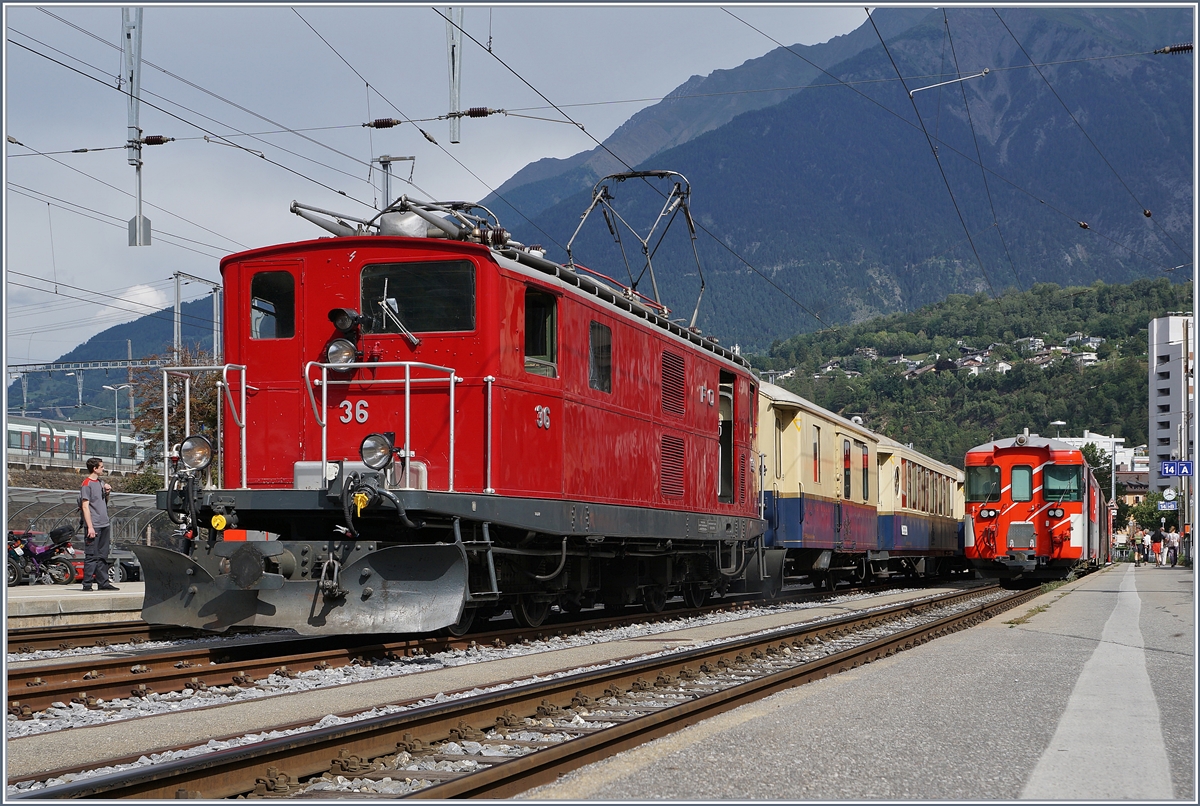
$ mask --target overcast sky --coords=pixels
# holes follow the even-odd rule
[[[369,177],[370,159],[382,155],[415,156],[415,163],[397,163],[392,172],[414,182],[392,187],[419,198],[480,200],[530,161],[588,150],[640,109],[650,105],[692,76],[733,67],[773,49],[774,44],[717,7],[466,7],[464,48],[461,106],[506,109],[513,115],[462,120],[461,143],[451,145],[446,114],[449,101],[445,6],[146,7],[143,15],[142,132],[176,138],[175,142],[143,149],[143,214],[152,220],[152,246],[129,247],[126,223],[135,213],[135,174],[124,149],[129,103],[115,83],[121,68],[120,7],[6,5],[4,92],[6,146],[5,243],[7,364],[51,361],[108,327],[173,303],[173,272],[181,271],[217,282],[220,257],[247,248],[320,236],[326,233],[288,212],[292,199],[365,218],[379,201],[379,171]],[[863,7],[763,7],[734,8],[739,16],[788,43],[815,44],[855,29],[866,19]],[[364,121],[384,117],[413,119],[442,146],[432,145],[413,124],[382,130],[363,128]],[[196,282],[184,287],[184,299],[204,297],[209,288]],[[586,133],[562,120],[539,93],[584,126]],[[205,142],[207,133],[244,147]]]

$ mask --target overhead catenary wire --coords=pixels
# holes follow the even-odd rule
[[[133,198],[134,194],[81,170],[52,157],[47,153],[41,152],[24,143],[17,140],[10,135],[9,141],[30,150],[33,154],[43,156],[60,165],[127,196]],[[200,224],[160,206],[144,201],[143,205],[159,211],[226,240],[244,250],[249,247],[233,239],[223,235]]]
[[[586,130],[584,126],[576,121],[494,52],[488,51],[501,65],[541,98],[606,152],[629,170],[633,170],[629,163],[611,150],[608,146]],[[695,222],[696,229],[702,231],[736,259],[767,282],[806,313],[818,321],[824,323],[817,313],[802,303],[738,253],[701,223]],[[456,24],[434,7],[432,10],[456,28],[483,50],[488,50],[475,37]],[[648,185],[661,194],[660,190],[647,182]]]
[[[46,198],[59,203],[54,205],[69,212],[78,212],[74,208],[94,214],[94,216],[84,216],[105,223],[116,222],[115,226],[126,227],[128,223],[120,217],[102,212],[82,205],[55,197],[43,192],[14,183],[9,181],[8,187],[18,194],[40,201]],[[158,231],[156,235],[166,236],[216,250],[219,253],[215,255],[203,253],[193,249],[188,249],[209,258],[220,258],[228,251],[214,245],[208,244],[165,231]],[[104,218],[94,218],[100,215]],[[171,244],[186,248],[178,244]]]
[[[925,126],[922,117],[910,92],[908,97],[938,168],[961,225],[967,236],[972,251],[975,256],[984,279],[992,293],[993,298],[998,296],[979,254],[966,222],[945,172],[933,140]],[[907,83],[903,81],[902,75],[868,9],[867,16],[873,27],[885,52],[897,75],[901,77],[902,86],[908,91]]]
[[[1045,84],[1089,143],[1137,205],[1145,217],[1149,219],[1168,240],[1187,257],[1192,257],[1191,253],[1177,242],[1161,224],[1151,216],[1151,212],[1140,200],[1085,129],[1040,69],[1034,64],[1033,60],[999,13],[997,9],[993,8],[994,13],[1014,42],[1034,68]]]
[[[732,12],[727,8],[721,8],[724,12],[816,69],[843,85],[880,109],[903,123],[915,129],[920,127],[849,83],[845,82],[791,48]],[[984,168],[988,173],[1014,190],[1041,204],[1076,226],[1079,222],[1079,217],[1059,208],[1040,196],[992,169]],[[1172,268],[1093,228],[1091,232],[1105,240],[1115,247],[1158,267],[1163,271],[1172,271],[1192,264],[1186,263]],[[946,149],[973,164],[978,164],[975,160],[949,143],[938,140],[938,147]]]
[[[493,188],[466,165],[443,146],[430,134],[419,127],[415,126],[415,121],[407,116],[404,112],[389,99],[376,89],[376,92],[382,100],[404,119],[402,122],[412,123],[428,142],[432,144],[469,174],[477,181],[500,199],[555,245],[564,248],[554,238],[543,230],[538,224],[527,217],[514,205],[510,203],[500,194],[498,190]],[[368,83],[358,70],[351,65],[344,57],[301,16],[301,20],[347,65],[364,83]],[[409,182],[408,183],[432,199],[432,195]]]
[[[1000,226],[983,161],[982,152],[980,148],[966,91],[965,84],[960,83],[959,86],[971,133],[981,174],[993,221],[1019,291],[1023,288],[1019,275]],[[960,67],[949,24],[946,9],[942,8],[947,40],[949,44],[956,71],[961,74]]]
[[[141,103],[167,115],[172,118],[207,134],[233,147],[257,157],[300,178],[368,207],[373,205],[355,198],[344,191],[333,187],[284,164],[272,159],[261,153],[255,153],[215,132],[142,98]],[[91,75],[22,43],[9,39],[8,41],[15,46],[21,48],[111,89],[116,89],[103,80]],[[361,182],[361,177],[346,174],[357,180]],[[348,157],[359,162],[356,158]],[[145,89],[142,94],[147,94]]]
[[[201,118],[232,129],[240,136],[248,136],[264,144],[328,170],[342,174],[358,182],[365,181],[362,177],[273,143],[256,136],[238,131],[235,127],[157,94],[143,87],[141,91],[142,98],[139,102],[145,104],[205,133],[204,138],[178,138],[182,139],[203,139],[207,141],[229,146],[260,158],[291,173],[368,207],[373,207],[370,203],[357,199],[344,191],[332,187],[275,160],[267,158],[265,153],[247,148],[229,139],[232,135],[220,135],[144,99],[147,96],[159,98]],[[107,81],[98,78],[50,57],[31,48],[9,39],[8,41],[40,56],[111,88]],[[26,34],[10,29],[14,32],[66,57],[87,65],[91,69],[99,71],[99,68],[60,51]],[[303,137],[308,141],[337,153],[360,164],[365,164],[361,160],[311,138]],[[254,116],[278,126],[283,125],[259,115]],[[285,128],[283,132],[295,134],[298,130]],[[178,80],[189,83],[186,79],[178,78]],[[231,102],[227,102],[236,107],[244,109]],[[218,96],[214,96],[221,100],[226,100]]]

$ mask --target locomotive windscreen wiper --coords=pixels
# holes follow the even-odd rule
[[[408,338],[414,347],[419,346],[421,340],[413,334],[404,324],[399,317],[398,304],[396,299],[387,297],[387,291],[388,279],[385,278],[382,298],[378,302],[383,312],[385,321],[390,319],[405,337]]]

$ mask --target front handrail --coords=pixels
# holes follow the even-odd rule
[[[368,383],[374,385],[402,384],[405,401],[404,420],[404,445],[401,455],[404,459],[404,487],[411,487],[411,426],[411,393],[413,384],[448,383],[449,391],[449,411],[448,491],[454,492],[455,452],[455,385],[462,381],[453,368],[419,362],[358,362],[335,364],[310,361],[305,364],[303,374],[314,416],[321,429],[321,471],[324,478],[328,459],[327,434],[327,391],[330,384],[347,386],[357,383]],[[363,380],[352,377],[329,379],[329,370],[341,373],[362,368],[404,368],[404,378]],[[412,369],[426,370],[446,374],[447,378],[412,378]],[[322,391],[320,408],[317,403],[313,384],[319,385]],[[321,376],[318,380],[310,376],[314,366],[321,369]]]
[[[170,448],[169,431],[169,376],[184,377],[185,385],[185,430],[190,431],[190,376],[194,373],[212,371],[221,371],[224,385],[224,394],[228,403],[231,415],[240,432],[239,444],[240,452],[239,456],[241,489],[247,489],[246,400],[246,365],[225,364],[221,365],[162,367],[163,412],[164,480],[164,490],[169,486],[170,461],[166,458]],[[239,372],[241,377],[239,402],[236,406],[230,390],[229,373],[232,370]],[[223,441],[223,435],[218,434],[217,438]]]

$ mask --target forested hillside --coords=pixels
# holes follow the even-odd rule
[[[1084,429],[1126,437],[1127,446],[1146,443],[1148,394],[1147,329],[1150,320],[1172,312],[1191,311],[1192,287],[1157,279],[1118,285],[1061,288],[1053,284],[1039,284],[1025,292],[1011,292],[993,300],[984,294],[956,295],[911,313],[882,317],[852,326],[799,336],[775,343],[768,354],[751,359],[761,370],[795,371],[779,384],[843,416],[861,415],[868,427],[916,447],[940,460],[961,467],[965,450],[992,439],[1014,435],[1026,427],[1039,434],[1054,433],[1049,423],[1063,419],[1062,434],[1081,434]],[[1073,334],[1103,338],[1092,366],[1081,366],[1078,342],[1063,346]],[[1065,352],[1040,351],[1050,359],[1039,365],[1040,356],[1013,343],[1032,336]],[[991,353],[977,374],[954,363],[965,354]]]

